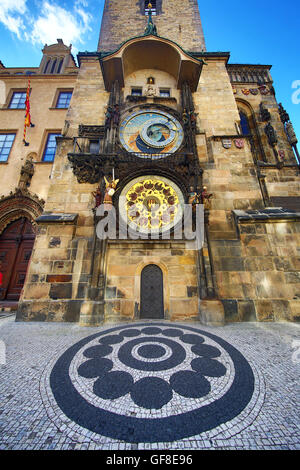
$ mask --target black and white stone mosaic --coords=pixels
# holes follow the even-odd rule
[[[89,438],[98,441],[103,436],[127,442],[168,442],[203,434],[207,438],[217,435],[225,430],[233,435],[257,415],[263,394],[260,375],[237,349],[220,337],[207,331],[184,325],[176,325],[165,323],[135,324],[111,328],[83,339],[65,351],[45,372],[43,393],[45,404],[59,427],[62,421],[72,435],[89,429]]]
[[[221,346],[205,333],[221,338],[239,351],[250,365],[254,376],[254,391],[250,401],[238,415],[212,429],[172,441],[167,440],[147,442],[133,442],[131,434],[127,439],[117,439],[94,432],[68,417],[57,404],[50,386],[51,372],[61,355],[80,341],[87,340],[83,347],[86,355],[78,359],[78,365],[74,355],[69,372],[71,380],[78,387],[76,380],[91,384],[90,391],[84,390],[93,404],[97,400],[103,403],[118,403],[115,414],[123,416],[135,417],[132,406],[139,411],[139,419],[162,419],[163,412],[172,416],[183,414],[192,407],[206,406],[205,402],[209,397],[213,402],[216,389],[212,387],[209,394],[201,398],[185,398],[182,387],[179,394],[174,390],[175,384],[171,384],[173,396],[171,401],[159,409],[147,409],[134,403],[129,394],[116,399],[101,399],[94,394],[93,385],[97,378],[87,379],[78,375],[77,370],[81,364],[93,358],[95,350],[87,351],[91,347],[101,347],[100,354],[106,351],[112,353],[116,345],[105,345],[99,342],[100,336],[120,334],[134,334],[131,330],[154,326],[150,321],[142,325],[137,321],[134,325],[122,324],[116,325],[114,330],[107,325],[99,327],[83,327],[73,323],[15,322],[13,317],[0,319],[0,341],[5,347],[5,364],[0,364],[0,449],[23,450],[108,450],[112,451],[131,450],[150,450],[155,453],[160,449],[177,451],[199,449],[253,450],[258,449],[294,450],[300,448],[299,393],[299,374],[300,370],[299,351],[300,325],[295,323],[237,323],[218,328],[205,326],[196,321],[183,324],[162,322],[158,327],[164,330],[182,330],[187,334],[198,334],[206,340],[202,344],[194,345],[180,342],[179,336],[165,336],[187,347],[192,360],[203,357],[195,354],[194,348],[201,349],[226,367],[226,377],[204,377],[212,384],[226,379],[228,374],[227,391],[233,383],[235,371],[234,364],[228,373],[229,366],[223,359],[227,356]],[[147,345],[161,346],[167,352],[157,357],[164,351],[159,348],[143,348],[148,344],[136,345],[132,350],[132,356],[139,360],[150,359],[154,361],[166,360],[173,353],[166,344],[162,345],[154,342]],[[157,377],[170,382],[164,371],[154,373],[135,370],[141,377]],[[174,369],[175,373],[182,371],[184,367],[180,364]],[[127,336],[124,343],[139,336]],[[227,392],[219,389],[219,397]],[[197,372],[189,366],[186,371]],[[219,350],[218,356],[213,355],[217,352],[209,346]],[[126,412],[126,404],[130,405],[130,411]],[[111,360],[111,355],[101,357]],[[115,367],[108,372],[118,371]],[[123,372],[122,365],[118,372]],[[181,425],[179,419],[175,424]]]

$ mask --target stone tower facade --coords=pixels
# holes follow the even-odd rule
[[[269,65],[229,64],[229,52],[206,52],[198,8],[196,0],[157,0],[145,15],[145,2],[106,1],[98,50],[78,54],[78,69],[72,71],[72,95],[61,131],[56,137],[56,152],[52,162],[43,211],[38,212],[34,222],[35,241],[18,308],[17,320],[73,321],[85,325],[158,318],[174,321],[195,320],[205,324],[218,325],[235,321],[298,321],[300,316],[299,235],[300,231],[299,180],[299,156],[290,118],[276,99]],[[203,243],[196,245],[190,236],[199,221]],[[106,237],[101,229],[106,225],[110,230]],[[7,121],[6,129],[14,128],[14,123]],[[178,230],[187,222],[188,232]],[[185,205],[192,209],[188,214],[183,211]],[[5,192],[2,206],[4,211],[7,196]]]
[[[167,38],[179,44],[187,51],[206,51],[204,37],[197,0],[154,0],[152,4],[155,23],[161,37]],[[117,1],[105,0],[105,4],[103,14],[99,42],[98,47],[98,51],[113,51],[123,42],[132,37],[143,35],[148,12],[148,1],[144,0],[130,1],[123,0]]]

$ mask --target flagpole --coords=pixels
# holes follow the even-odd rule
[[[25,146],[29,146],[29,142],[26,142],[26,128],[29,127],[34,127],[34,123],[33,125],[31,121],[30,108],[30,78],[28,81],[28,85],[26,94],[25,107],[26,110],[25,115],[24,129],[23,138],[23,142]]]

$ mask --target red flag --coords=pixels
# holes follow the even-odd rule
[[[30,105],[30,80],[28,80],[28,85],[26,94],[25,107],[26,111],[25,116],[24,130],[24,134],[23,139],[24,145],[29,145],[29,143],[27,143],[25,139],[26,135],[26,127],[30,127],[31,125]]]

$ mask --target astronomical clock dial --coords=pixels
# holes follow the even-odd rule
[[[182,143],[184,134],[181,124],[171,115],[162,111],[152,110],[146,110],[134,113],[129,116],[121,123],[119,133],[120,142],[125,149],[130,152],[154,155],[159,155],[173,153],[178,150]]]
[[[162,177],[151,175],[137,178],[126,185],[121,194],[119,200],[119,208],[121,217],[123,221],[136,231],[142,233],[161,233],[172,228],[181,220],[183,212],[184,198],[182,193],[178,187],[171,181]]]

